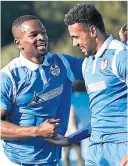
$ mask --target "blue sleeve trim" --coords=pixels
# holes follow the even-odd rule
[[[67,138],[71,144],[77,143],[84,139],[89,138],[91,135],[91,125],[90,121],[84,125],[83,128],[82,128],[74,133],[68,136],[67,137]]]

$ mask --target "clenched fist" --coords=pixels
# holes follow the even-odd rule
[[[37,132],[37,136],[47,137],[51,137],[55,135],[56,133],[56,131],[59,126],[59,119],[47,119],[47,120],[43,122],[43,123],[38,126]]]

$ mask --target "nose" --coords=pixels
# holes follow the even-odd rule
[[[48,41],[48,37],[47,34],[45,34],[39,33],[36,38],[36,40],[39,40],[47,42]]]
[[[39,39],[44,39],[44,37],[40,32],[37,37]]]
[[[75,39],[73,39],[73,46],[78,46],[78,41]]]

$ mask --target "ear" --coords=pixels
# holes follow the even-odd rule
[[[97,30],[95,26],[93,24],[90,28],[90,34],[92,38],[95,38],[97,35]]]
[[[17,48],[22,49],[21,42],[21,40],[19,39],[14,39],[14,44],[15,44]]]

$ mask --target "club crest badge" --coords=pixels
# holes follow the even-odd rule
[[[55,64],[52,64],[50,68],[50,70],[51,74],[55,76],[59,76],[60,72],[60,68]]]
[[[102,72],[103,71],[107,68],[108,64],[108,59],[106,58],[102,60],[100,68]]]

